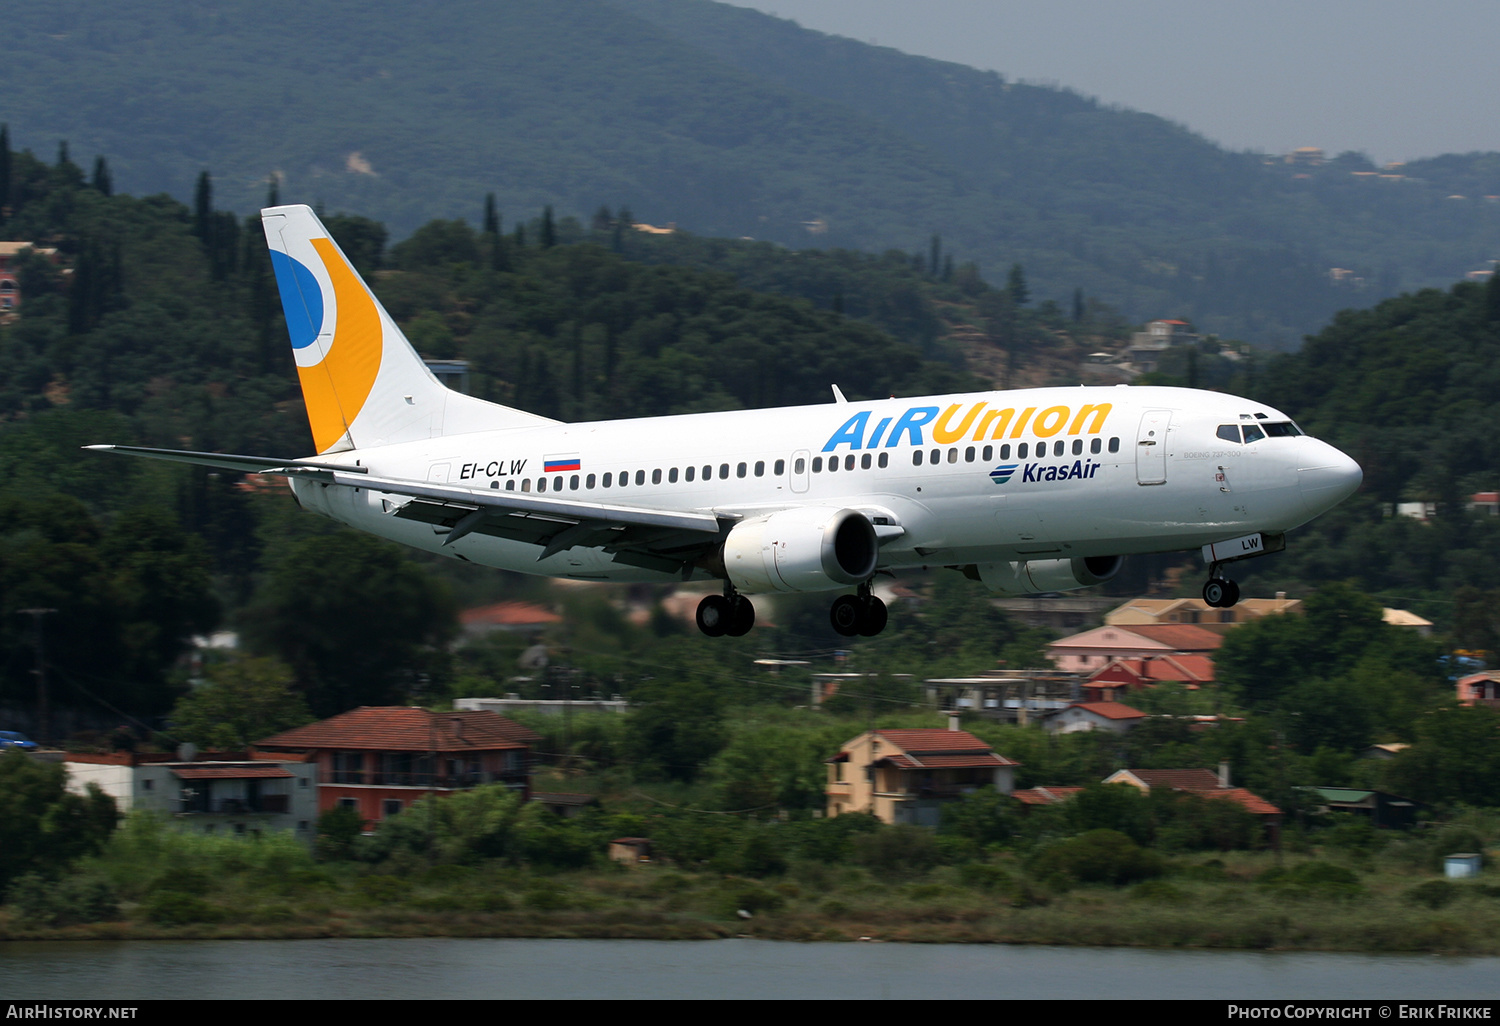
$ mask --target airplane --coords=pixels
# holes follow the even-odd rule
[[[871,591],[876,575],[917,568],[947,567],[1007,595],[1071,590],[1107,582],[1130,554],[1200,549],[1210,571],[1202,596],[1211,607],[1232,607],[1240,594],[1225,565],[1285,548],[1285,534],[1348,498],[1363,481],[1359,464],[1264,403],[1219,393],[1172,387],[1054,387],[852,402],[833,384],[833,402],[820,405],[579,423],[560,422],[450,390],[435,378],[309,206],[265,208],[262,219],[316,450],[314,457],[280,458],[99,445],[94,449],[287,478],[300,506],[403,545],[490,567],[585,581],[658,582],[717,580],[723,588],[698,604],[696,623],[706,636],[743,636],[755,624],[754,595],[841,591],[830,605],[830,624],[841,636],[875,636],[887,625],[887,607]]]

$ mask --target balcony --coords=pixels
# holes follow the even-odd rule
[[[202,796],[179,799],[178,814],[238,815],[255,814],[287,814],[290,810],[290,795],[262,795],[256,798],[213,798]]]

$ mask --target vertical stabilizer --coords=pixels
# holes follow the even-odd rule
[[[474,431],[551,423],[546,419],[450,391],[434,377],[309,207],[295,205],[263,209],[262,218],[317,453],[321,454]]]

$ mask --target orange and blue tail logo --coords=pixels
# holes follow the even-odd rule
[[[317,452],[352,447],[351,428],[370,395],[380,369],[384,344],[383,318],[375,300],[309,207],[291,206],[263,210],[262,218]]]

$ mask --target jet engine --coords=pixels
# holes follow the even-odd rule
[[[855,510],[826,507],[806,507],[785,510],[735,524],[725,541],[723,551],[725,572],[736,589],[745,594],[773,592],[810,592],[832,590],[865,582],[875,573],[880,548],[871,520]]]
[[[976,564],[968,575],[977,578],[993,591],[1003,594],[1015,595],[1072,590],[1103,583],[1117,574],[1123,561],[1121,556],[1098,557]]]

